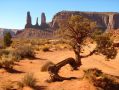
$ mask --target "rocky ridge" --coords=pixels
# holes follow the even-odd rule
[[[36,23],[34,26],[32,23],[32,15],[31,17],[30,12],[27,12],[26,24],[24,30],[20,31],[19,30],[16,34],[16,37],[26,37],[24,38],[29,37],[27,38],[32,37],[30,38],[34,37],[38,37],[42,38],[43,36],[43,38],[47,37],[45,38],[51,37],[49,38],[53,37],[54,33],[54,31],[58,29],[59,27],[59,23],[64,20],[68,20],[68,18],[69,18],[73,15],[81,15],[92,20],[93,21],[95,21],[97,23],[98,27],[99,28],[105,31],[105,30],[109,31],[107,30],[112,30],[119,29],[119,13],[115,12],[88,12],[72,11],[63,11],[56,13],[53,18],[51,22],[47,23],[46,20],[46,18],[45,13],[41,13],[41,24],[39,24],[38,19],[37,17],[36,22]]]
[[[115,12],[87,12],[73,11],[60,11],[62,12],[58,12],[53,18],[51,27],[56,28],[57,28],[60,21],[65,20],[66,20],[73,15],[81,15],[87,18],[91,19],[91,20],[96,22],[99,28],[106,30],[107,29],[118,29],[119,27],[119,13]]]

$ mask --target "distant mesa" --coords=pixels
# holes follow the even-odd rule
[[[35,29],[44,29],[49,28],[49,26],[46,22],[46,17],[44,11],[41,15],[41,24],[39,26],[38,18],[37,16],[36,23],[35,25],[32,25],[32,18],[29,11],[27,12],[27,16],[25,28],[26,29],[30,28]]]
[[[96,22],[98,27],[99,28],[103,30],[110,29],[119,29],[119,13],[115,12],[88,12],[72,11],[63,11],[59,12],[55,15],[50,23],[47,23],[46,21],[46,17],[44,11],[41,15],[41,24],[39,25],[38,21],[38,17],[36,20],[36,24],[34,25],[32,25],[32,18],[29,11],[28,13],[27,11],[27,18],[25,28],[26,29],[30,28],[34,29],[47,30],[45,29],[52,31],[57,30],[59,27],[59,23],[64,20],[65,21],[69,19],[67,18],[69,18],[73,15],[81,15],[87,18],[91,19],[91,20]]]
[[[60,11],[62,12],[58,12],[54,17],[52,21],[52,27],[58,27],[59,21],[67,20],[67,19],[73,15],[80,15],[85,17],[91,19],[91,20],[96,22],[98,27],[99,28],[103,30],[112,29],[119,29],[119,13],[115,12],[87,12],[73,11]]]
[[[62,11],[55,14],[51,22],[46,22],[46,17],[44,12],[40,14],[42,15],[40,16],[41,20],[39,24],[38,20],[39,22],[38,18],[39,19],[37,16],[36,21],[36,22],[33,26],[32,21],[32,17],[29,11],[27,13],[26,22],[24,30],[20,30],[18,31],[17,29],[17,33],[15,33],[16,36],[14,37],[22,38],[31,38],[35,37],[40,38],[52,38],[54,34],[55,37],[55,31],[58,32],[56,31],[60,28],[59,24],[64,21],[66,21],[73,15],[80,15],[92,20],[93,22],[94,20],[97,24],[97,27],[105,31],[108,30],[115,30],[115,29],[119,30],[119,13],[115,12],[88,12],[72,11]],[[3,31],[5,30],[0,30],[0,37],[4,35]],[[9,31],[11,30],[6,30]],[[12,35],[14,36],[14,34]]]

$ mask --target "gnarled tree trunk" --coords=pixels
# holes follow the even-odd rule
[[[77,70],[77,64],[74,58],[68,58],[60,62],[55,65],[50,66],[48,69],[50,76],[50,81],[54,82],[55,81],[60,81],[73,79],[76,77],[72,77],[68,78],[59,76],[59,74],[58,74],[60,69],[62,68],[60,67],[66,66],[64,65],[69,64],[72,68],[73,70]]]
[[[72,70],[77,70],[79,66],[80,67],[82,65],[81,62],[80,49],[81,51],[80,46],[76,45],[75,44],[73,48],[75,55],[75,59],[73,58],[68,58],[52,66],[50,66],[48,70],[51,78],[50,80],[53,81],[60,81],[73,79],[75,77],[72,77],[68,78],[59,76],[59,74],[58,74],[60,69],[62,68],[60,67],[66,66],[64,65],[68,64],[74,69]]]
[[[66,66],[64,65],[69,64],[73,69],[74,70],[78,70],[78,66],[79,68],[82,64],[81,63],[81,59],[86,57],[90,56],[96,52],[94,49],[92,52],[89,52],[91,53],[85,56],[81,56],[80,53],[80,49],[76,50],[75,48],[74,50],[76,58],[77,59],[72,58],[68,58],[56,64],[49,67],[48,69],[50,76],[50,81],[52,82],[56,81],[60,81],[73,79],[76,77],[71,77],[69,78],[63,77],[58,74],[60,69],[62,68],[60,67]]]
[[[81,60],[80,51],[78,51],[74,50],[75,54],[75,60],[77,64],[77,67],[79,67],[83,64],[81,64]]]

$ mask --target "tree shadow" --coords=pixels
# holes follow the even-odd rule
[[[35,57],[31,57],[27,59],[34,60],[32,59],[37,60],[48,60],[46,59]]]
[[[60,77],[60,79],[54,80],[48,79],[50,80],[46,80],[46,82],[50,83],[55,82],[61,82],[65,80],[69,80],[80,79],[76,77]]]
[[[40,58],[34,58],[37,60],[46,60],[48,59]]]
[[[14,69],[6,69],[7,72],[12,73],[24,73],[26,72],[16,70]]]
[[[37,86],[33,87],[35,90],[44,90],[48,87],[46,86]]]

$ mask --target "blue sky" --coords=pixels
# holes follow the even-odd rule
[[[53,17],[55,14],[56,13],[63,10],[81,11],[90,11],[105,12],[119,12],[119,0],[0,0],[0,28],[7,28],[20,29],[24,28],[26,21],[26,12],[29,11],[31,12],[32,19],[32,23],[35,24],[35,21],[38,16],[39,18],[39,24],[40,22],[40,17],[42,12],[45,12],[47,20],[47,22],[51,21]]]

